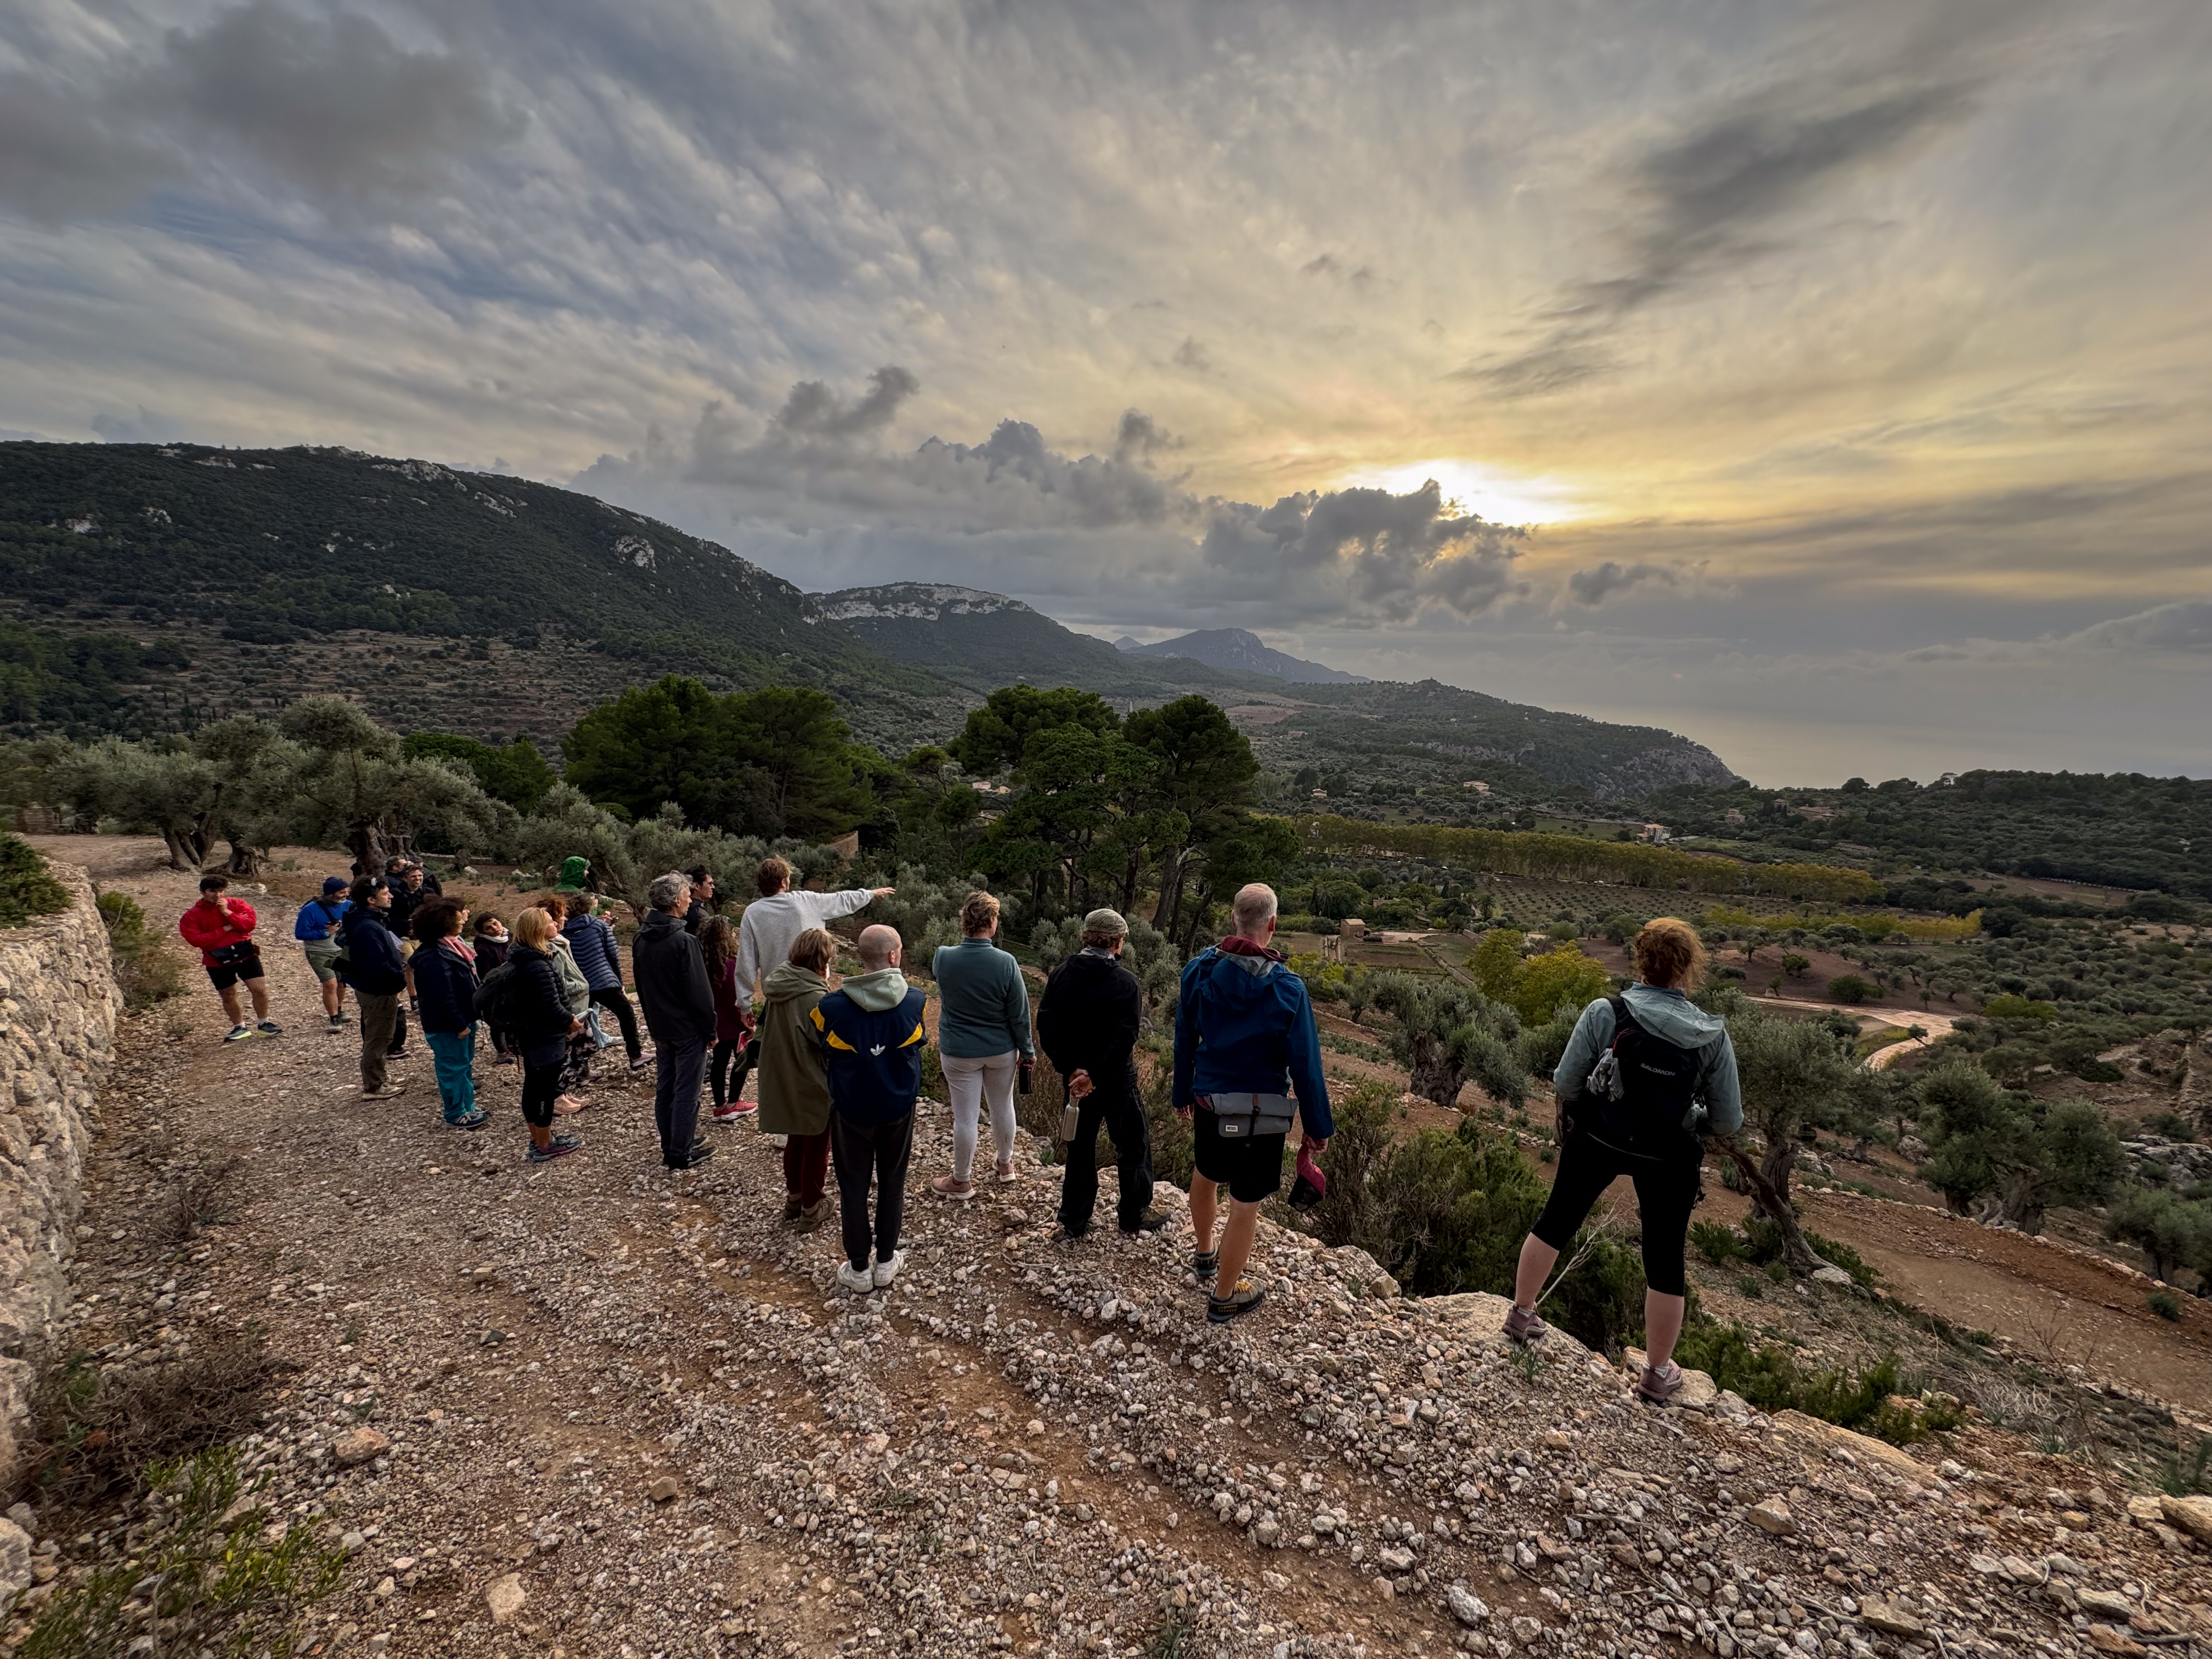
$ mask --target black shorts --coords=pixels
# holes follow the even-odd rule
[[[264,977],[264,969],[257,950],[248,953],[243,960],[225,963],[217,963],[208,966],[206,970],[216,991],[227,989],[242,981],[258,981]]]
[[[1193,1110],[1194,1164],[1200,1176],[1229,1185],[1232,1199],[1243,1203],[1259,1203],[1280,1190],[1286,1133],[1224,1139],[1218,1133],[1216,1115],[1200,1106]]]

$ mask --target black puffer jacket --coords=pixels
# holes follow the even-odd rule
[[[519,1049],[544,1048],[566,1038],[572,1018],[548,952],[517,940],[509,952],[507,964],[513,970],[511,988],[504,1006],[505,1033],[510,1048]]]
[[[1087,1070],[1096,1089],[1135,1100],[1139,1092],[1132,1057],[1141,1024],[1142,995],[1136,978],[1112,957],[1084,950],[1066,960],[1050,975],[1035,1019],[1040,1045],[1064,1079],[1078,1069]]]

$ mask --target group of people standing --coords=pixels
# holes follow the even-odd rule
[[[843,1248],[837,1283],[854,1293],[888,1288],[900,1273],[906,1192],[928,1033],[925,990],[904,977],[901,934],[878,923],[857,936],[858,972],[835,976],[838,942],[824,924],[859,912],[891,888],[819,893],[793,887],[790,864],[767,858],[738,925],[715,911],[711,872],[696,869],[656,878],[630,955],[643,1024],[624,991],[618,942],[570,860],[562,877],[577,889],[526,905],[507,927],[445,896],[419,865],[325,885],[299,913],[294,932],[320,983],[328,1026],[342,1028],[348,988],[359,1003],[362,1097],[398,1096],[386,1064],[405,1048],[405,1001],[412,1001],[434,1059],[446,1122],[467,1130],[487,1121],[475,1093],[477,1027],[484,1026],[500,1063],[519,1064],[531,1160],[550,1162],[580,1148],[553,1120],[581,1109],[602,1011],[617,1022],[632,1072],[654,1068],[656,1127],[666,1168],[692,1169],[714,1155],[697,1134],[700,1093],[708,1086],[716,1121],[750,1115],[781,1146],[785,1222],[808,1231],[827,1218],[829,1173],[836,1171]],[[1683,1248],[1705,1135],[1733,1133],[1742,1116],[1727,1026],[1689,1001],[1705,964],[1695,930],[1662,917],[1633,941],[1637,982],[1586,1007],[1555,1075],[1563,1142],[1550,1200],[1522,1250],[1506,1335],[1527,1343],[1547,1334],[1538,1311],[1552,1268],[1607,1184],[1626,1174],[1638,1188],[1648,1286],[1646,1398],[1665,1404],[1681,1386],[1670,1354],[1684,1316]],[[989,1125],[993,1180],[1014,1179],[1017,1093],[1027,1093],[1039,1046],[1064,1080],[1060,1236],[1073,1243],[1090,1231],[1097,1199],[1097,1141],[1105,1133],[1119,1162],[1118,1226],[1127,1235],[1158,1231],[1149,1131],[1133,1056],[1144,1018],[1141,989],[1121,961],[1130,930],[1111,908],[1084,917],[1080,948],[1049,975],[1033,1020],[1020,964],[996,944],[1000,901],[978,890],[963,902],[961,941],[934,952],[938,1048],[952,1116],[951,1166],[927,1190],[955,1204],[977,1195],[983,1126]],[[1316,1200],[1327,1181],[1313,1161],[1334,1132],[1316,1021],[1304,985],[1273,944],[1278,896],[1258,883],[1235,895],[1231,933],[1183,965],[1176,1012],[1172,1106],[1193,1127],[1191,1276],[1207,1291],[1207,1320],[1224,1323],[1259,1309],[1266,1294],[1245,1277],[1262,1204],[1281,1189],[1290,1129],[1303,1127],[1294,1204]],[[275,1034],[251,908],[212,874],[181,921],[234,1024],[227,1041]],[[757,1075],[757,1107],[741,1099],[748,1071]]]

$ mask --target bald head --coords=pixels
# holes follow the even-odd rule
[[[1232,919],[1237,934],[1255,943],[1265,945],[1271,936],[1278,909],[1278,896],[1273,889],[1264,884],[1254,883],[1239,889],[1232,902]]]
[[[876,924],[864,929],[857,940],[856,951],[864,969],[872,972],[900,964],[902,941],[897,930],[886,925]]]

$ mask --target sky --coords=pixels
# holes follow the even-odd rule
[[[1373,7],[1318,0],[532,0],[353,4],[17,0],[0,11],[0,437],[349,446],[567,483],[680,524],[813,591],[916,579],[1001,591],[1103,637],[1242,625],[1295,655],[1686,732],[1761,785],[1816,784],[1991,766],[2212,774],[2212,9],[2197,0],[1547,0]]]

